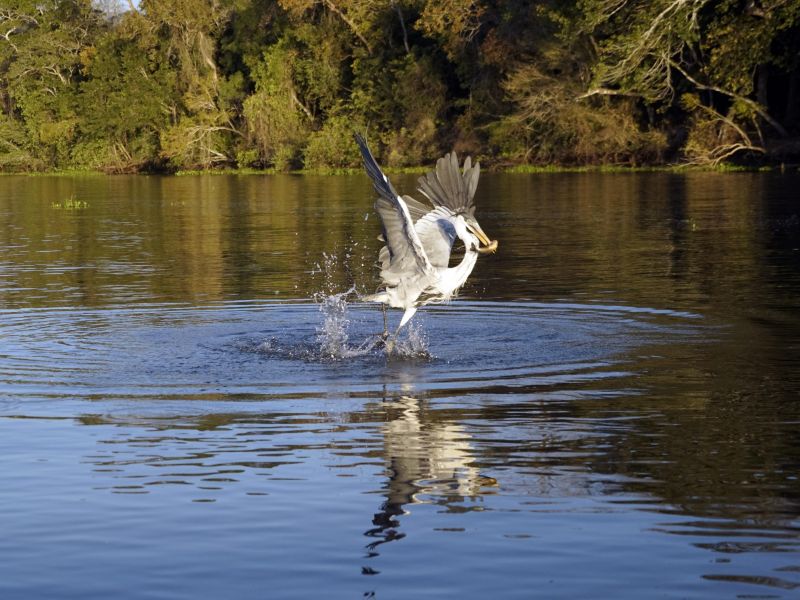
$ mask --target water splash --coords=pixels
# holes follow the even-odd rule
[[[322,316],[322,321],[315,329],[315,337],[301,340],[285,339],[281,336],[256,341],[247,340],[239,344],[240,349],[271,357],[318,362],[339,361],[358,358],[382,358],[408,360],[430,360],[427,335],[423,326],[418,320],[405,326],[389,352],[376,326],[381,321],[376,318],[378,305],[368,302],[369,311],[362,311],[365,305],[358,303],[358,317],[354,323],[349,315],[350,304],[363,296],[355,284],[345,291],[337,291],[337,282],[334,275],[342,262],[337,255],[324,253],[321,262],[314,265],[311,274],[322,279],[319,283],[321,290],[312,296]],[[351,257],[347,253],[345,262]]]
[[[406,326],[392,348],[391,353],[387,353],[383,339],[377,334],[370,335],[358,345],[351,345],[350,339],[351,321],[348,316],[348,297],[357,293],[352,287],[345,292],[325,295],[318,298],[320,311],[324,316],[323,322],[317,329],[317,340],[320,358],[324,360],[340,360],[376,354],[385,354],[390,358],[430,360],[432,357],[428,350],[428,340],[426,331],[420,322],[413,322]]]
[[[346,358],[351,352],[348,343],[349,339],[348,328],[350,324],[347,314],[347,296],[355,291],[353,287],[345,292],[326,295],[321,298],[319,309],[324,316],[323,324],[317,328],[317,340],[319,344],[320,354],[323,358],[334,359]]]
[[[316,339],[320,360],[339,360],[367,354],[376,346],[376,340],[370,339],[355,348],[350,345],[350,330],[351,322],[348,316],[348,298],[352,296],[359,297],[355,284],[343,292],[336,292],[337,284],[333,275],[341,264],[348,264],[351,257],[349,249],[342,261],[336,254],[323,253],[321,264],[317,264],[312,272],[313,275],[323,274],[322,290],[314,295],[314,299],[319,306],[319,310],[323,316],[323,322],[316,330]]]
[[[412,320],[403,330],[393,349],[392,356],[403,359],[426,360],[431,360],[434,356],[429,352],[428,345],[428,337],[427,332],[422,322],[418,320]]]

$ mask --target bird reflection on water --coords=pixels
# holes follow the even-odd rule
[[[382,544],[404,538],[405,534],[398,531],[400,524],[398,517],[408,514],[407,505],[431,502],[450,505],[474,499],[490,490],[497,483],[494,479],[483,476],[473,464],[473,448],[462,426],[449,422],[436,422],[426,416],[427,402],[407,395],[394,399],[387,399],[379,406],[385,416],[383,430],[384,447],[383,451],[388,479],[385,484],[385,500],[371,522],[376,526],[366,531],[365,535],[376,540],[367,545],[368,557],[377,556],[376,548]],[[429,495],[432,499],[422,499],[422,495]]]
[[[225,490],[237,488],[251,496],[276,494],[270,481],[279,480],[282,468],[295,462],[297,454],[317,448],[337,452],[345,449],[332,442],[325,444],[279,443],[275,436],[318,435],[329,427],[332,415],[230,414],[211,414],[203,417],[148,419],[116,419],[94,416],[81,419],[86,426],[115,426],[99,444],[95,453],[84,458],[99,479],[95,489],[118,494],[147,494],[178,487],[185,491],[196,490],[192,502],[216,502]],[[443,505],[446,512],[462,512],[482,496],[495,493],[496,480],[482,474],[474,463],[475,453],[469,434],[462,425],[435,409],[427,398],[404,395],[386,395],[382,401],[365,405],[362,412],[340,414],[335,420],[357,423],[364,420],[378,425],[379,440],[373,448],[353,448],[361,457],[377,456],[384,469],[381,491],[384,499],[371,519],[372,526],[363,533],[370,541],[365,546],[367,558],[378,558],[380,545],[404,539],[408,533],[401,531],[401,517],[410,515],[409,506],[427,504]],[[413,365],[406,364],[394,374],[400,380],[412,376]],[[381,571],[369,565],[362,565],[362,574],[375,575]],[[328,459],[327,468],[337,466]]]

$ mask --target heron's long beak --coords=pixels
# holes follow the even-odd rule
[[[477,223],[467,225],[471,232],[476,235],[483,246],[478,248],[477,252],[481,254],[489,254],[493,253],[497,250],[498,244],[498,240],[490,240]]]

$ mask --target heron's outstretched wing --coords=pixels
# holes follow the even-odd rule
[[[448,268],[453,244],[457,236],[452,220],[454,216],[449,209],[440,206],[421,217],[415,224],[415,228],[431,264],[438,268]]]
[[[379,197],[375,204],[375,208],[381,218],[383,225],[383,235],[388,253],[381,252],[381,261],[383,265],[382,276],[389,285],[397,285],[392,281],[415,275],[433,276],[434,271],[416,231],[409,208],[405,200],[399,196],[387,178],[380,169],[362,136],[356,134],[355,138],[361,152],[365,168]]]
[[[367,173],[373,182],[373,186],[378,194],[393,203],[398,196],[395,189],[381,170],[362,135],[356,133],[354,136],[362,156],[364,166]]]
[[[430,212],[432,207],[417,200],[407,195],[403,195],[402,197],[406,204],[413,222],[416,224],[418,220]]]
[[[436,206],[443,206],[449,209],[455,214],[466,214],[474,217],[475,206],[473,200],[480,173],[480,164],[476,162],[473,167],[470,156],[464,161],[463,170],[459,169],[457,153],[451,152],[438,160],[434,171],[429,172],[418,180],[419,185],[418,189],[424,195]]]
[[[431,207],[424,204],[407,195],[403,195],[402,198],[406,204],[411,218],[414,223],[418,223],[419,219],[423,217],[431,211]],[[377,238],[382,242],[386,243],[386,239],[383,233]]]
[[[433,276],[435,271],[429,259],[424,245],[407,214],[407,208],[405,214],[386,198],[380,197],[374,205],[383,223],[383,237],[386,245],[382,248],[379,254],[379,260],[381,264],[381,276],[387,285],[393,286],[398,284],[403,279],[408,281],[416,277],[428,278]],[[399,197],[397,202],[403,202]]]

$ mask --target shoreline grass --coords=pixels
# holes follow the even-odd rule
[[[799,173],[800,164],[754,165],[736,165],[724,163],[719,165],[695,165],[683,164],[633,166],[629,165],[611,165],[607,164],[574,166],[554,165],[492,165],[482,168],[485,173],[525,174],[570,173],[666,173],[711,172],[723,173],[748,172]],[[272,168],[266,169],[243,168],[197,169],[157,172],[110,173],[99,170],[85,169],[62,169],[46,171],[0,171],[0,176],[17,176],[40,177],[53,176],[76,177],[100,177],[126,175],[145,176],[194,176],[235,175],[239,176],[260,175],[326,176],[335,175],[351,175],[363,173],[363,168],[320,168],[283,171]],[[431,170],[433,166],[414,166],[412,167],[387,167],[383,170],[388,174],[423,174]]]

